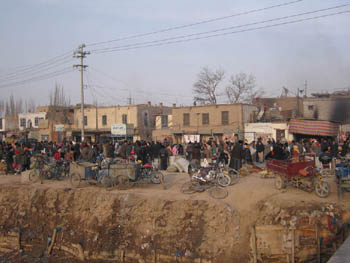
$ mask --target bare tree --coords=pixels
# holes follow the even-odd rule
[[[5,106],[5,112],[6,114],[10,114],[10,109],[8,101],[6,101]]]
[[[14,97],[12,93],[9,100],[9,114],[14,115],[12,114],[16,114],[16,107]]]
[[[33,99],[29,99],[25,101],[24,111],[29,113],[33,113],[36,112],[36,104],[34,100]]]
[[[23,101],[20,97],[20,99],[17,99],[15,105],[15,112],[16,114],[24,112],[23,111]]]
[[[65,94],[64,87],[56,83],[55,86],[54,90],[51,91],[49,95],[50,106],[69,106],[70,104],[70,98],[67,98]]]
[[[259,90],[256,89],[256,80],[254,76],[252,74],[248,75],[244,73],[240,73],[236,75],[232,75],[229,81],[229,85],[225,88],[226,94],[230,103],[252,103],[254,99],[263,95],[263,91]]]
[[[204,67],[198,75],[198,80],[194,83],[193,88],[194,98],[194,102],[198,102],[201,104],[216,104],[217,102],[217,90],[219,85],[222,81],[224,78],[224,71],[222,70],[211,71],[208,67]]]

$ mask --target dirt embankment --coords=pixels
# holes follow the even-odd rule
[[[66,262],[116,262],[159,263],[178,262],[243,263],[250,262],[254,256],[260,262],[287,262],[286,256],[292,257],[291,243],[295,242],[294,256],[297,262],[308,262],[319,254],[331,253],[338,242],[332,238],[341,239],[341,223],[350,220],[348,195],[340,202],[335,191],[326,199],[320,199],[314,194],[291,188],[280,191],[274,188],[273,180],[265,179],[252,175],[242,178],[238,184],[229,187],[229,196],[223,200],[215,200],[205,193],[185,195],[180,192],[181,185],[188,180],[188,176],[181,174],[166,175],[166,189],[159,185],[149,185],[137,187],[122,191],[116,190],[110,192],[102,188],[88,186],[78,189],[71,189],[67,182],[46,181],[44,185],[21,183],[20,178],[15,176],[0,176],[0,263],[3,258],[7,260],[13,251],[25,251],[14,260],[5,262]],[[50,237],[56,228],[57,234],[52,254],[57,255],[54,259],[46,256]],[[320,226],[319,236],[323,240],[318,254],[315,229],[316,224]],[[255,246],[252,245],[252,229],[255,225]]]
[[[12,232],[21,231],[20,242],[22,248],[38,258],[47,248],[47,241],[54,229],[60,230],[57,234],[54,250],[63,251],[82,260],[107,259],[123,262],[176,262],[176,258],[182,258],[182,262],[232,262],[233,258],[239,262],[247,251],[240,251],[234,247],[240,240],[239,227],[240,219],[238,214],[227,204],[211,204],[204,200],[190,200],[172,201],[161,199],[140,197],[132,193],[119,194],[92,191],[88,189],[75,191],[60,189],[37,189],[12,187],[0,189],[0,236],[5,236]],[[17,246],[16,241],[7,245]]]

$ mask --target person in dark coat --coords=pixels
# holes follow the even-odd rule
[[[10,173],[12,174],[14,173],[13,164],[14,160],[13,158],[14,154],[14,150],[11,145],[9,145],[6,151],[5,158],[6,163],[7,167],[6,174]]]
[[[230,162],[229,167],[234,169],[238,171],[242,166],[243,150],[243,143],[240,139],[239,141],[236,141],[231,152],[231,158]]]
[[[245,162],[245,163],[250,164],[253,162],[250,149],[248,144],[246,142],[244,145],[243,156],[243,158]]]
[[[164,145],[161,145],[160,152],[160,170],[167,170],[168,162],[168,152]]]
[[[342,157],[345,157],[348,152],[349,148],[349,140],[347,139],[343,144],[341,154]]]
[[[199,143],[195,142],[195,144],[193,146],[191,160],[196,160],[200,161],[201,155],[200,148],[201,148]]]
[[[75,161],[79,160],[80,156],[80,144],[78,143],[77,142],[74,146],[74,159]]]
[[[262,142],[261,138],[259,138],[257,143],[256,146],[256,161],[262,163],[263,163],[264,159],[264,153],[265,147],[263,143]]]

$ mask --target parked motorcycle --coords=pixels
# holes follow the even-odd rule
[[[136,181],[152,182],[154,184],[159,184],[163,182],[164,182],[164,175],[159,171],[154,169],[154,167],[149,163],[146,164],[141,166],[137,175]]]
[[[225,187],[230,185],[231,183],[231,177],[227,174],[224,171],[224,164],[222,163],[217,163],[219,164],[214,164],[207,167],[193,168],[195,167],[189,167],[189,175],[192,181],[192,179],[194,179],[200,182],[205,183],[216,183],[221,186]]]

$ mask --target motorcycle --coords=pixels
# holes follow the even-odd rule
[[[191,167],[189,167],[189,175],[191,180],[195,180],[203,184],[209,184],[216,183],[221,186],[225,187],[230,185],[231,183],[231,177],[227,174],[224,171],[224,164],[220,162],[216,164],[210,165],[207,167],[201,167],[198,169]]]
[[[149,163],[142,165],[140,162],[141,167],[139,169],[137,173],[136,180],[134,181],[139,181],[150,182],[154,184],[159,184],[164,182],[164,176],[161,172],[157,170]]]

